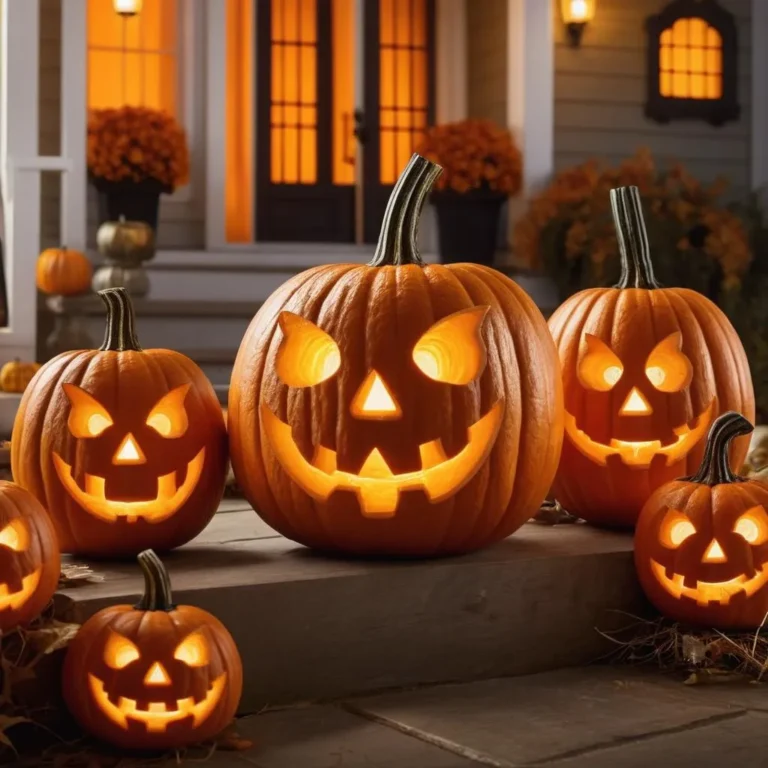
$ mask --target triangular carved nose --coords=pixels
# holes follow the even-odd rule
[[[120,445],[113,459],[113,464],[119,465],[138,464],[146,463],[146,459],[136,440],[131,433],[128,433]]]
[[[647,415],[652,413],[652,409],[646,398],[645,398],[637,387],[633,387],[621,408],[620,413],[623,415]]]
[[[351,404],[351,412],[353,416],[363,419],[372,419],[376,420],[397,419],[401,418],[402,414],[401,408],[378,373],[373,369],[360,386]]]
[[[703,558],[703,562],[723,562],[727,560],[726,556],[717,540],[713,539],[706,551]]]
[[[155,662],[151,667],[144,679],[144,684],[156,686],[159,685],[168,685],[171,683],[171,679],[165,669],[160,662]]]

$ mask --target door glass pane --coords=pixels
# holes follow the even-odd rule
[[[427,0],[380,0],[379,48],[380,82],[380,159],[379,181],[386,185],[394,184],[402,169],[407,163],[427,123],[428,105],[428,79]]]
[[[272,0],[271,43],[271,106],[270,110],[271,154],[270,178],[273,183],[298,184],[315,184],[317,179],[317,17],[316,0]]]
[[[354,40],[355,34],[355,0],[332,0],[332,44],[333,66],[332,82],[333,100],[333,158],[332,173],[333,183],[337,185],[352,185],[355,180],[354,157],[356,142],[353,131],[355,52]]]

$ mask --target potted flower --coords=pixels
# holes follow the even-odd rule
[[[187,183],[189,174],[189,154],[185,131],[171,114],[154,109],[127,105],[119,108],[92,110],[89,116],[87,156],[89,178],[99,194],[99,223],[118,220],[122,217],[128,220],[145,222],[157,231],[160,194],[172,192],[176,187]]]
[[[416,151],[442,166],[444,171],[437,181],[431,199],[437,214],[439,251],[442,263],[468,261],[491,265],[499,242],[499,226],[502,203],[521,189],[522,156],[509,131],[488,120],[470,119],[434,126],[428,129]]]

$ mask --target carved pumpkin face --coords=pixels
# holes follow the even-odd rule
[[[217,396],[201,371],[190,359],[169,350],[141,350],[135,340],[131,308],[120,288],[104,292],[109,308],[107,339],[101,350],[67,352],[47,363],[28,387],[15,420],[11,462],[16,479],[49,506],[64,552],[113,556],[134,554],[149,545],[164,550],[187,542],[202,530],[216,511],[226,479],[226,430]]]
[[[641,513],[636,532],[636,563],[641,582],[649,597],[665,614],[677,620],[710,626],[749,628],[759,626],[768,610],[768,494],[768,486],[733,475],[728,465],[727,442],[734,437],[751,431],[751,424],[739,414],[729,413],[720,417],[712,427],[704,460],[697,475],[661,486],[650,498]]]
[[[377,258],[371,265],[331,265],[298,275],[265,303],[244,338],[233,373],[228,412],[233,469],[240,487],[266,521],[286,536],[309,546],[359,554],[424,555],[468,551],[505,537],[531,516],[548,491],[561,444],[562,406],[553,346],[541,316],[523,290],[494,270],[468,264],[450,266],[424,265],[402,229],[415,226],[432,164],[416,156],[395,191],[385,220]]]
[[[734,409],[754,417],[754,398],[747,359],[737,335],[722,311],[707,298],[687,289],[661,289],[653,277],[637,188],[623,188],[611,192],[622,257],[622,279],[616,287],[584,290],[567,300],[548,321],[560,354],[565,396],[565,443],[553,491],[565,508],[591,522],[632,527],[648,495],[661,484],[693,472],[703,456],[704,437],[717,414]],[[748,444],[742,440],[733,446],[733,464],[742,460]]]
[[[8,631],[37,617],[51,599],[57,587],[60,569],[60,557],[54,529],[45,510],[33,496],[20,487],[10,482],[0,481],[0,633]]]
[[[363,433],[371,436],[371,446],[360,466],[340,466],[337,452],[321,443],[314,446],[312,459],[305,458],[293,437],[291,426],[276,416],[266,401],[261,404],[261,416],[268,443],[283,469],[303,491],[320,501],[325,501],[337,490],[352,491],[357,496],[361,514],[367,517],[389,517],[395,516],[401,492],[421,490],[430,502],[437,503],[452,496],[473,478],[492,450],[504,415],[504,398],[500,396],[485,414],[468,426],[465,443],[449,458],[446,454],[440,436],[419,443],[420,467],[394,473],[374,439],[385,430],[374,428],[388,422],[389,434],[395,433],[403,415],[402,406],[382,375],[373,368],[366,372],[349,403],[350,417],[361,423]],[[418,372],[410,370],[408,377],[422,375],[433,382],[467,387],[481,375],[486,363],[486,349],[480,333],[481,324],[489,308],[484,306],[457,312],[436,323],[421,336],[411,351],[411,360]],[[307,387],[320,384],[336,375],[342,364],[339,347],[331,336],[312,323],[284,310],[277,318],[284,335],[275,360],[277,375],[288,387]]]
[[[66,697],[73,713],[89,732],[119,746],[137,748],[173,748],[208,739],[226,727],[235,714],[242,687],[242,668],[234,641],[222,624],[205,611],[189,606],[172,606],[170,588],[163,566],[153,554],[142,553],[148,573],[147,595],[137,607],[121,606],[104,609],[85,624],[68,651],[64,669]]]

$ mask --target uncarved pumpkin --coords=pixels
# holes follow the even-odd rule
[[[173,604],[170,581],[165,567],[153,551],[145,551],[137,556],[145,578],[144,596],[136,606],[120,605],[102,609],[84,624],[68,648],[62,675],[62,689],[69,710],[87,732],[120,748],[137,750],[178,748],[211,739],[229,725],[236,713],[242,691],[242,663],[234,640],[221,622],[209,613],[193,606]]]
[[[52,598],[57,587],[60,573],[60,555],[55,531],[46,511],[34,496],[16,484],[0,480],[0,634],[29,623],[40,614]]]
[[[23,393],[36,372],[40,369],[40,364],[35,362],[24,362],[17,358],[5,364],[0,369],[0,390],[11,393]]]
[[[558,348],[564,382],[566,435],[554,489],[555,497],[571,512],[600,525],[632,527],[646,499],[659,485],[694,471],[702,459],[707,431],[717,415],[733,409],[753,420],[755,411],[754,396],[746,354],[735,331],[722,311],[702,294],[683,288],[660,288],[654,277],[638,188],[626,187],[610,191],[622,262],[622,276],[616,287],[587,289],[569,298],[550,318],[549,325]],[[749,445],[744,436],[733,443],[730,454],[734,466],[740,466]]]
[[[85,254],[79,251],[62,247],[46,249],[39,256],[36,265],[36,283],[39,290],[46,294],[73,295],[84,293],[90,290],[92,274],[92,264]]]
[[[99,292],[107,306],[107,330],[100,349],[63,352],[42,367],[25,391],[14,424],[11,452],[12,468],[16,481],[33,493],[50,511],[64,552],[101,557],[134,555],[146,547],[164,551],[181,545],[195,537],[207,525],[221,501],[226,474],[227,440],[221,407],[212,385],[193,361],[178,352],[162,349],[142,350],[136,338],[132,306],[125,289],[117,288]]]
[[[292,278],[265,303],[247,330],[237,357],[230,386],[228,414],[232,463],[238,484],[265,521],[290,539],[312,547],[353,554],[432,555],[466,552],[496,542],[519,528],[538,508],[551,485],[562,442],[562,393],[555,349],[541,313],[523,290],[501,273],[478,264],[425,265],[416,246],[418,222],[424,201],[441,168],[415,154],[391,195],[374,259],[368,265],[340,264],[317,267]]]
[[[710,430],[702,463],[695,475],[665,484],[654,492],[643,507],[635,533],[635,563],[641,584],[648,597],[663,614],[677,621],[710,627],[752,630],[762,624],[768,611],[768,484],[738,476],[731,470],[728,446],[735,437],[749,434],[754,427],[739,413],[730,412],[718,417]]]

